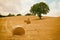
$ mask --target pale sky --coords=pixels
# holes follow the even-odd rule
[[[0,0],[0,13],[3,15],[8,15],[10,13],[15,14],[15,15],[19,13],[23,15],[27,13],[29,13],[30,7],[34,4],[40,2],[44,2],[49,6],[50,10],[50,12],[46,15],[48,16],[52,16],[57,17],[55,16],[60,16],[60,0]]]

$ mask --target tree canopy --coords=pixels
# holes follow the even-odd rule
[[[32,14],[31,13],[27,13],[27,14],[24,15],[26,16],[32,16]]]
[[[40,20],[42,16],[40,15],[43,14],[47,14],[49,11],[50,10],[47,4],[43,2],[39,2],[41,3],[37,3],[32,6],[30,10],[30,12],[34,15],[38,14],[37,15],[39,18],[40,16]]]
[[[21,14],[17,14],[17,16],[21,16]]]

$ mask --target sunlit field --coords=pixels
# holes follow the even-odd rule
[[[0,40],[60,40],[60,17],[42,17],[42,19],[40,21],[39,18],[36,16],[15,16],[13,17],[8,17],[0,18]],[[13,30],[18,27],[20,27],[24,28],[25,32],[25,34],[21,35],[13,35]],[[28,17],[31,23],[29,24],[28,24],[25,22],[24,21],[28,19]],[[19,29],[19,31],[20,31],[20,30]]]

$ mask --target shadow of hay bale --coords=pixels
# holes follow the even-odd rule
[[[13,30],[13,35],[24,35],[25,34],[25,30],[21,27],[18,27]]]

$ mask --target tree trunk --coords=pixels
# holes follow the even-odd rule
[[[41,17],[43,16],[40,14],[38,14],[39,18],[42,19]]]
[[[41,16],[40,19],[42,19]]]

